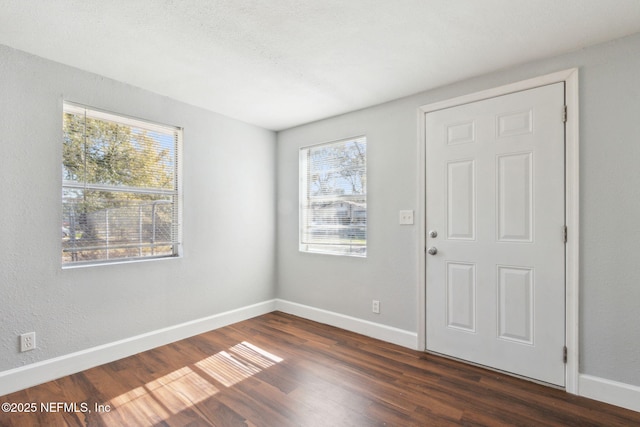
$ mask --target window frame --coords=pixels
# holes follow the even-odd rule
[[[367,236],[368,232],[367,221],[367,151],[367,138],[365,134],[352,137],[345,138],[299,148],[299,248],[299,252],[363,258],[367,258]],[[335,194],[323,196],[310,196],[309,167],[309,160],[312,150],[324,147],[338,146],[349,144],[350,142],[363,143],[364,147],[364,158],[363,173],[361,177],[362,194],[352,195],[347,194],[339,195]],[[345,229],[347,236],[356,234],[360,228],[363,234],[347,242],[345,237],[340,237],[340,232],[321,234],[343,242],[323,243],[321,239],[313,239],[311,228],[311,203],[324,201],[328,204],[333,203],[348,203],[360,206],[360,212],[354,212],[349,207],[351,222],[345,226],[337,225],[341,217],[336,214],[330,218],[336,222],[325,226],[328,231],[332,228],[336,230]],[[323,225],[314,224],[314,228],[322,228]],[[356,242],[363,239],[363,243]],[[364,219],[362,220],[362,211]]]
[[[147,131],[162,133],[166,135],[173,134],[173,189],[154,188],[141,186],[131,186],[97,183],[90,183],[88,179],[66,180],[63,172],[61,182],[61,206],[63,210],[63,240],[64,238],[64,228],[65,190],[119,192],[143,195],[154,195],[171,197],[172,210],[170,228],[171,239],[169,243],[163,246],[171,246],[171,253],[96,259],[77,261],[64,261],[64,252],[73,252],[65,249],[61,239],[61,261],[63,269],[93,266],[107,265],[156,260],[162,260],[182,257],[183,253],[182,242],[183,192],[182,183],[182,162],[183,128],[178,126],[164,124],[150,120],[104,110],[70,101],[64,100],[62,104],[62,112],[61,116],[63,120],[61,128],[63,135],[62,144],[64,148],[64,137],[67,133],[64,122],[64,118],[67,113],[78,115],[85,114],[85,118],[89,118]],[[140,243],[139,245],[131,244],[127,248],[138,249],[161,245],[153,243]],[[107,247],[95,248],[99,250],[116,249],[118,245],[110,247],[107,242]],[[60,164],[64,171],[64,159],[61,159]]]

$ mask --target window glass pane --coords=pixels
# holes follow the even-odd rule
[[[171,189],[175,188],[175,140],[174,133],[163,133],[150,131],[137,127],[89,118],[80,115],[67,113],[64,118],[63,173],[63,179],[71,181],[118,186]]]
[[[366,168],[366,142],[359,140],[346,142],[342,144],[316,147],[310,149],[309,175],[311,179],[309,183],[310,197],[316,197],[365,194]]]
[[[145,195],[117,192],[64,189],[63,194],[63,225],[62,230],[63,262],[97,261],[152,256],[172,255],[175,242],[173,220],[175,213],[173,196]]]
[[[317,252],[343,255],[366,256],[366,224],[367,220],[366,197],[366,137],[361,137],[302,149],[300,153],[301,169],[301,215],[300,250],[308,252]]]
[[[122,117],[122,122],[114,115],[65,104],[63,127],[62,202],[63,215],[62,232],[62,264],[89,263],[147,257],[172,256],[177,254],[179,245],[178,208],[177,153],[180,129],[145,123]]]

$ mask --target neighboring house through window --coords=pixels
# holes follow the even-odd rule
[[[181,129],[115,115],[65,102],[63,118],[62,201],[63,216],[62,229],[62,265],[88,264],[156,257],[178,256],[180,240],[179,220],[180,216],[178,163],[181,137]]]
[[[300,148],[300,251],[320,253],[366,257],[367,247],[366,154],[366,136],[362,136],[329,143]]]

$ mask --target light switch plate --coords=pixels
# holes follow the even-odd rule
[[[399,213],[399,224],[404,225],[413,225],[414,223],[414,211],[412,210],[401,210]]]

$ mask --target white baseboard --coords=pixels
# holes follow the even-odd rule
[[[416,350],[418,349],[418,344],[417,333],[404,330],[373,322],[325,310],[276,298],[276,309],[286,313],[294,315],[347,330],[395,344]]]
[[[614,381],[584,374],[579,374],[578,385],[579,395],[635,411],[640,412],[640,387]]]
[[[0,373],[0,396],[30,387],[88,369],[183,339],[254,317],[274,311],[276,307],[276,299],[259,303],[176,325],[77,352],[12,369]]]

